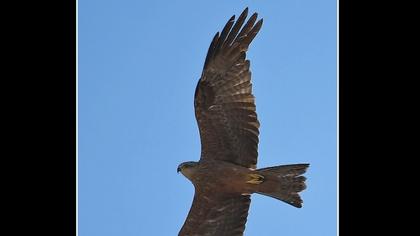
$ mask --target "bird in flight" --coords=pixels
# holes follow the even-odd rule
[[[252,91],[250,61],[246,59],[246,52],[250,44],[261,28],[263,20],[257,21],[257,13],[253,14],[244,25],[248,12],[247,7],[235,22],[235,16],[231,17],[221,32],[216,33],[209,47],[201,77],[196,87],[194,100],[195,114],[198,124],[201,141],[201,156],[198,162],[190,161],[182,163],[176,169],[192,182],[195,188],[195,193],[192,205],[187,217],[179,233],[180,236],[232,236],[243,235],[250,205],[250,195],[254,193],[265,195],[282,201],[298,208],[302,208],[302,200],[298,193],[306,188],[305,182],[306,178],[302,176],[310,164],[299,164],[285,165],[256,169],[258,152],[259,132],[259,122],[257,118],[255,101]]]

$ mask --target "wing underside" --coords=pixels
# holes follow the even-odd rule
[[[213,193],[205,194],[200,194],[196,192],[189,214],[178,236],[213,236],[217,235],[236,236],[243,235],[247,218],[250,201],[250,196],[237,195],[235,196],[217,196]]]
[[[195,113],[199,128],[202,148],[201,158],[208,159],[217,159],[230,162],[250,168],[256,168],[258,152],[259,123],[256,112],[255,100],[252,91],[250,63],[246,58],[246,50],[262,26],[262,19],[256,22],[258,16],[255,12],[243,26],[247,15],[247,9],[245,9],[236,22],[234,16],[229,20],[221,33],[217,33],[213,39],[208,51],[202,75],[197,85],[194,102],[195,108]]]

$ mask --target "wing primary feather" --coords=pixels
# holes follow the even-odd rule
[[[248,8],[246,8],[241,14],[235,24],[230,33],[223,46],[225,47],[230,45],[236,37],[246,18],[248,13]]]
[[[217,32],[213,38],[208,50],[204,65],[204,69],[205,67],[206,69],[207,65],[212,58],[214,54],[215,50],[215,46],[219,37],[219,32]]]
[[[250,18],[243,28],[242,28],[241,32],[240,32],[235,40],[236,41],[241,40],[241,38],[245,37],[247,34],[252,28],[258,16],[258,13],[254,13]]]
[[[248,45],[250,44],[257,34],[261,28],[263,23],[263,19],[260,19],[250,31],[247,35],[247,37],[243,40],[243,44]]]
[[[230,48],[226,50],[225,54],[229,56],[228,57],[233,59],[236,60],[236,56],[238,53],[245,52],[248,48],[249,45],[251,41],[247,39],[249,34],[252,30],[254,28],[254,24],[259,14],[255,13],[250,17],[250,18],[237,36],[234,40],[231,47]],[[251,38],[253,39],[255,36]]]
[[[222,31],[219,38],[217,43],[215,47],[216,49],[216,54],[219,51],[224,42],[226,38],[226,37],[230,31],[235,19],[235,15],[233,15],[228,21]]]
[[[263,19],[260,19],[255,25],[255,26],[251,28],[249,32],[246,33],[246,35],[238,37],[238,38],[239,39],[235,40],[235,44],[227,53],[228,56],[235,58],[235,54],[236,55],[240,52],[244,52],[248,50],[248,47],[257,34],[261,28],[262,27]]]

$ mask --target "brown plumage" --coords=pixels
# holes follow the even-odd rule
[[[248,8],[246,8],[235,23],[235,16],[231,17],[221,32],[216,34],[211,43],[206,57],[202,74],[196,88],[194,101],[195,113],[199,128],[202,148],[200,162],[184,162],[177,168],[195,185],[195,195],[191,209],[179,235],[184,236],[203,235],[242,235],[245,228],[250,202],[250,194],[259,193],[281,200],[296,207],[301,207],[302,201],[298,193],[305,189],[305,177],[301,176],[306,170],[309,164],[300,164],[272,167],[256,170],[258,151],[259,122],[257,118],[255,100],[252,91],[250,63],[246,58],[246,52],[250,44],[261,28],[263,20],[257,21],[257,13],[253,14],[245,24]]]

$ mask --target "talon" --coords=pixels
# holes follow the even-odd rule
[[[261,184],[264,180],[264,176],[257,174],[250,174],[248,175],[250,179],[247,181],[246,182],[246,183],[253,184]]]

